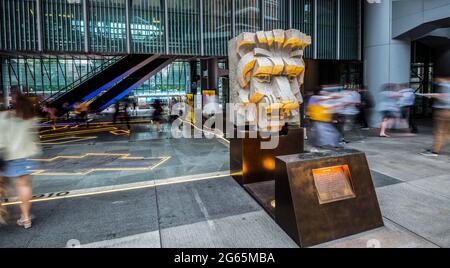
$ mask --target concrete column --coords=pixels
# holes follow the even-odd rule
[[[204,11],[203,1],[201,0],[199,2],[200,13],[199,11],[200,30],[200,53],[203,57],[204,53],[205,55],[204,40],[204,19],[203,17]]]
[[[208,76],[207,78],[208,72],[208,60],[204,59],[202,59],[200,60],[201,78],[201,90],[205,90],[209,89],[208,86]]]
[[[170,54],[169,43],[169,18],[168,5],[168,0],[164,0],[164,21],[165,19],[164,26],[165,43],[166,49],[166,54]]]
[[[10,88],[11,87],[7,86],[2,90],[4,90],[3,93],[3,103],[5,108],[9,107],[10,103],[9,102]]]
[[[337,59],[340,60],[340,47],[341,29],[341,0],[337,0],[337,16],[336,31],[337,35],[336,42],[336,51]]]
[[[236,4],[234,0],[233,0],[231,6],[232,6],[231,11],[231,17],[232,17],[231,22],[231,26],[232,36],[230,37],[234,38],[236,35]]]
[[[131,11],[132,7],[131,4],[131,0],[127,0],[125,1],[126,23],[126,40],[127,54],[131,54],[132,52],[132,44],[131,25]]]
[[[208,89],[212,89],[216,90],[216,95],[218,92],[217,93],[218,85],[218,59],[216,58],[210,58],[212,59],[208,59]]]
[[[42,26],[42,2],[41,0],[37,0],[36,3],[36,25],[37,29],[38,47],[38,51],[41,52],[43,51],[43,38],[42,31],[43,33]]]
[[[381,116],[377,108],[380,103],[380,93],[384,84],[391,83],[406,83],[410,81],[411,55],[411,41],[396,40],[392,39],[392,0],[383,0],[379,3],[371,3],[365,2],[364,11],[364,40],[364,81],[365,85],[371,93],[376,103],[375,111],[373,114],[371,125],[376,126],[381,120]]]
[[[85,53],[89,53],[90,49],[90,38],[89,17],[89,12],[90,12],[89,8],[89,4],[88,1],[90,0],[83,0],[83,11],[84,29],[84,51]]]
[[[318,55],[317,39],[318,33],[317,28],[318,23],[317,14],[317,0],[314,0],[313,5],[313,38],[312,36],[313,42],[313,58],[316,59],[317,59]]]
[[[294,0],[289,0],[288,3],[288,18],[289,16],[288,22],[288,26],[289,24],[288,28],[291,29],[293,28],[293,3],[292,1]]]
[[[191,84],[190,91],[187,93],[191,93],[195,95],[197,90],[197,86],[199,82],[200,81],[194,81],[198,74],[197,67],[197,61],[195,60],[191,61],[190,62],[190,66]],[[194,84],[195,82],[195,86]]]

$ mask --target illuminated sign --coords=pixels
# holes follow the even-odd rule
[[[318,196],[320,204],[325,204],[343,200],[357,197],[354,192],[351,181],[351,176],[348,165],[341,165],[343,166],[338,166],[316,169],[312,170],[314,181]]]

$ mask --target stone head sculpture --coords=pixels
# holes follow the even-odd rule
[[[300,89],[304,81],[305,63],[303,59],[304,49],[311,44],[311,37],[304,34],[297,30],[277,30],[253,33],[244,32],[229,42],[230,98],[230,102],[237,105],[237,115],[234,119],[237,126],[242,126],[247,124],[258,126],[258,130],[277,131],[286,123],[300,123],[299,108],[303,101]]]

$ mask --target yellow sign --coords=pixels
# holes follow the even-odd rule
[[[216,90],[202,90],[202,95],[207,96],[215,96],[216,94]]]

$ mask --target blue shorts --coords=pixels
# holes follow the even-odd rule
[[[0,175],[5,177],[12,178],[24,176],[34,173],[31,171],[35,169],[35,162],[27,159],[18,159],[16,160],[5,161],[5,164],[3,172],[0,172]]]

